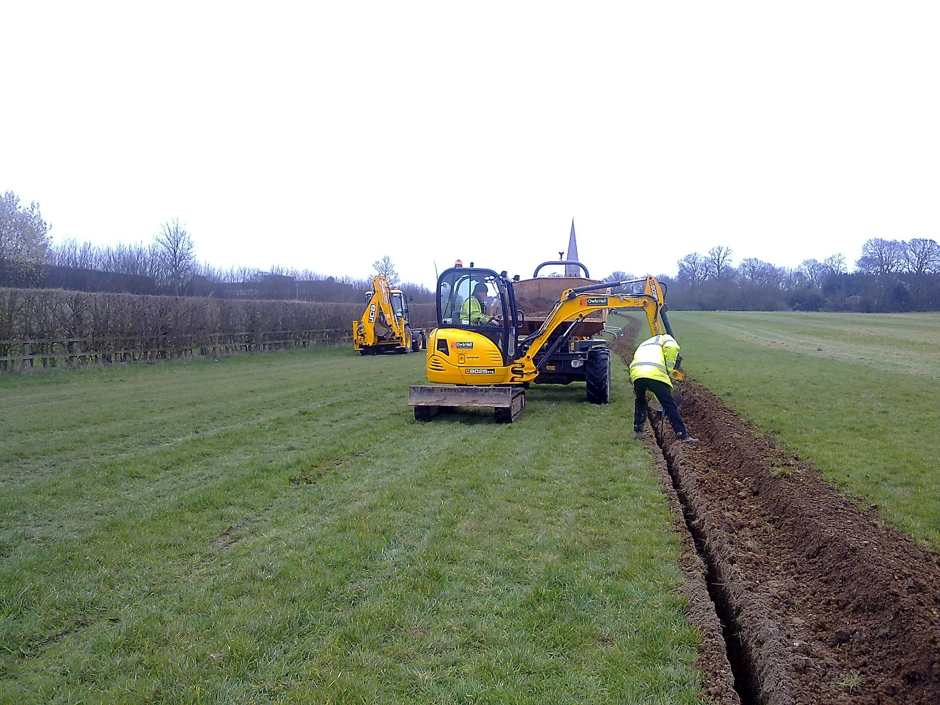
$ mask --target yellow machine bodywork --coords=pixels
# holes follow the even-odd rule
[[[580,293],[575,289],[566,289],[552,310],[533,334],[529,336],[525,355],[504,366],[502,354],[496,344],[485,333],[457,328],[438,328],[431,332],[428,348],[427,367],[427,379],[432,383],[466,385],[480,385],[523,384],[534,382],[540,373],[536,359],[558,330],[565,325],[576,325],[593,313],[614,309],[643,311],[652,335],[667,333],[661,317],[665,302],[663,288],[654,277],[650,276],[645,279],[643,292],[635,294]],[[677,378],[681,378],[681,372],[676,370]],[[569,346],[573,344],[573,339],[568,341]]]
[[[420,350],[425,347],[425,334],[423,330],[411,330],[408,321],[408,312],[405,295],[402,291],[390,288],[383,274],[373,278],[372,291],[367,293],[368,298],[365,310],[361,317],[352,323],[353,348],[364,355],[386,352],[398,352],[403,353]]]
[[[428,381],[436,383],[467,385],[493,385],[514,382],[511,366],[504,366],[501,352],[493,340],[483,334],[472,331],[455,328],[432,329],[428,344],[427,371]]]
[[[428,421],[442,409],[456,407],[493,408],[497,423],[510,423],[524,410],[526,389],[532,384],[559,384],[584,382],[587,402],[606,405],[610,400],[611,376],[611,352],[606,339],[598,335],[605,330],[607,313],[613,309],[642,311],[652,334],[672,334],[665,307],[664,288],[653,278],[608,282],[580,277],[537,277],[541,264],[531,280],[508,279],[506,274],[472,266],[465,268],[457,264],[439,275],[437,297],[438,327],[431,332],[426,363],[428,385],[411,385],[408,398],[417,421]],[[682,378],[677,369],[672,378]],[[613,289],[632,293],[611,293]]]

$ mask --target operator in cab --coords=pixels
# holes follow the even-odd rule
[[[490,323],[498,325],[498,318],[489,316],[485,313],[486,307],[487,287],[484,282],[478,282],[474,288],[471,296],[462,304],[460,316],[461,321],[465,323],[469,322],[472,325],[478,325]]]

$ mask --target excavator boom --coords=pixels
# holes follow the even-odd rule
[[[585,318],[596,311],[619,310],[638,310],[644,312],[652,335],[672,332],[666,313],[663,289],[652,275],[644,280],[629,280],[599,283],[565,290],[538,330],[520,342],[520,349],[525,353],[514,367],[512,381],[521,383],[533,381],[555,351],[570,341],[570,332]],[[639,284],[644,283],[643,292],[634,294],[609,293],[610,289]],[[561,326],[570,321],[568,328],[561,336],[553,335]],[[551,347],[545,355],[538,355],[551,340]],[[541,362],[535,362],[541,356]]]

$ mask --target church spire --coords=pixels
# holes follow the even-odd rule
[[[569,241],[566,261],[578,261],[578,256],[574,220],[572,219]],[[570,276],[577,277],[582,276],[579,266],[567,265],[565,267],[565,276]]]

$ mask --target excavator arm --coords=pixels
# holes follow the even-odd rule
[[[534,380],[541,370],[537,358],[541,357],[542,364],[549,360],[554,352],[569,341],[573,332],[581,320],[592,313],[606,309],[639,310],[645,314],[652,334],[673,334],[667,317],[663,288],[654,277],[650,276],[643,280],[628,280],[589,285],[565,290],[539,329],[520,342],[519,348],[522,354],[512,366],[512,382],[526,382]],[[642,284],[642,292],[627,294],[609,292],[611,288]],[[567,322],[567,327],[559,337],[552,334]],[[544,355],[538,356],[550,339],[551,346]],[[681,376],[677,369],[676,374]]]
[[[439,276],[438,311],[439,327],[431,333],[427,359],[428,385],[411,385],[408,398],[418,421],[428,421],[440,410],[453,407],[492,407],[498,423],[511,423],[525,407],[525,393],[530,383],[553,384],[584,382],[587,401],[596,405],[609,403],[611,382],[610,348],[605,340],[594,337],[603,329],[607,310],[642,310],[652,334],[673,334],[666,313],[665,288],[653,278],[604,282],[569,276],[553,287],[550,277],[508,281],[505,273],[498,275],[492,270],[477,269],[454,267]],[[499,292],[505,318],[500,326],[458,325],[446,311],[459,284],[468,294],[473,281],[490,281]],[[521,308],[530,306],[537,312],[548,311],[547,316],[536,312],[527,318]],[[555,299],[561,286],[568,287]],[[678,379],[682,372],[674,371],[673,378]],[[610,293],[619,289],[627,293]]]

